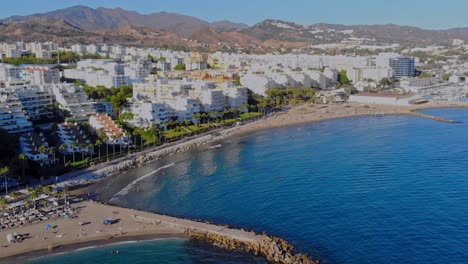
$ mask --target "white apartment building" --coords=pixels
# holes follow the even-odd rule
[[[145,80],[146,78],[150,76],[152,68],[152,63],[148,61],[141,61],[137,62],[127,63],[124,68],[125,77],[126,76],[128,76],[130,82],[134,83],[137,82],[141,82]]]
[[[30,132],[22,135],[19,140],[20,144],[20,151],[24,154],[30,159],[34,161],[40,162],[41,166],[47,165],[53,163],[54,161],[49,159],[49,152],[42,153],[38,151],[41,146],[45,146],[48,150],[49,144],[46,142],[42,133],[37,134],[37,133]]]
[[[373,80],[378,82],[379,81],[384,78],[392,78],[393,76],[393,71],[391,68],[387,67],[385,68],[354,68],[347,70],[347,75],[348,79],[354,83],[357,83],[367,79]]]
[[[82,87],[77,86],[72,84],[61,83],[63,84],[54,84],[49,86],[55,96],[56,102],[59,103],[59,108],[66,113],[64,115],[70,117],[76,121],[84,121],[88,120],[90,115],[94,115],[96,113],[93,107],[93,103],[89,102],[87,96]]]
[[[67,78],[75,79],[84,81],[88,85],[93,86],[97,86],[101,85],[109,88],[113,87],[118,88],[122,86],[130,84],[129,77],[125,75],[125,69],[124,64],[110,60],[84,60],[78,62],[76,69],[64,69],[64,76]]]
[[[0,86],[5,87],[24,84],[25,82],[20,79],[20,77],[21,69],[17,66],[2,63],[1,65],[0,63]]]
[[[87,147],[91,142],[87,137],[83,130],[79,126],[75,124],[68,123],[64,123],[58,125],[57,135],[61,144],[65,144],[66,148],[64,152],[68,154],[73,153],[84,152],[88,152],[93,150]]]
[[[60,83],[60,74],[59,70],[51,68],[53,66],[35,65],[26,65],[21,68],[20,78],[24,81],[32,85],[40,85],[54,83]]]
[[[247,105],[248,103],[248,89],[244,87],[240,87],[236,86],[232,83],[222,83],[221,88],[225,97],[225,104],[226,108],[235,109],[239,109]],[[244,109],[244,111],[248,111],[248,109]]]
[[[169,120],[168,107],[163,103],[159,103],[152,101],[148,100],[145,100],[132,103],[129,108],[129,112],[133,114],[134,116],[133,120],[130,121],[130,123],[136,126],[141,128],[153,126],[158,126]]]
[[[408,91],[410,91],[416,93],[420,91],[421,89],[436,88],[433,86],[439,86],[443,80],[439,77],[429,77],[427,78],[414,78],[403,80],[400,81],[400,87]]]
[[[180,97],[176,98],[163,100],[168,105],[170,109],[169,113],[169,117],[176,117],[180,122],[190,121],[196,123],[198,122],[198,119],[194,118],[194,115],[201,112],[201,102],[197,99],[185,97]]]
[[[4,91],[0,91],[0,128],[10,133],[23,133],[28,132],[33,130],[32,123],[28,120],[23,109],[21,102],[16,94],[12,94]]]
[[[355,102],[369,104],[382,104],[389,105],[408,106],[412,104],[412,101],[420,99],[421,97],[413,95],[386,94],[364,93],[358,93],[360,94],[350,95],[348,101],[351,102]]]
[[[54,95],[50,90],[43,86],[27,86],[25,87],[21,87],[5,89],[5,91],[10,91],[16,94],[22,105],[27,117],[31,120],[39,120],[50,119],[54,117]]]

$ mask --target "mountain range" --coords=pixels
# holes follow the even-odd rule
[[[104,42],[109,43],[144,46],[162,46],[186,48],[195,48],[206,47],[214,49],[230,47],[252,47],[265,49],[283,47],[297,48],[315,44],[332,43],[354,38],[374,39],[376,42],[425,45],[436,44],[449,44],[454,39],[462,39],[468,42],[468,28],[457,28],[446,30],[431,30],[415,27],[390,24],[382,25],[341,25],[320,23],[307,26],[289,22],[271,19],[267,19],[252,26],[242,23],[236,23],[226,20],[214,22],[208,22],[195,17],[173,13],[164,12],[148,14],[143,14],[118,8],[113,9],[100,7],[95,9],[80,5],[45,13],[22,16],[14,16],[0,20],[0,41],[55,41],[63,44]]]

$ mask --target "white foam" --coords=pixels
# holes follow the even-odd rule
[[[135,180],[128,185],[120,191],[114,195],[112,199],[109,201],[111,201],[121,196],[128,194],[131,188],[139,182],[147,178],[152,176],[162,170],[166,168],[167,168],[171,167],[175,165],[175,163],[170,163],[172,164],[169,164],[159,168],[156,170],[146,174],[139,178]]]
[[[213,149],[222,147],[222,145],[220,144],[212,146],[211,146],[206,149]]]

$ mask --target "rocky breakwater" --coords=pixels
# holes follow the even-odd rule
[[[191,229],[187,229],[185,233],[188,236],[194,239],[210,243],[211,244],[234,251],[238,251],[258,255],[265,256],[268,262],[290,264],[318,264],[319,262],[313,260],[305,254],[300,253],[296,254],[293,253],[294,247],[283,239],[264,235],[258,240],[249,241],[240,239],[222,234],[206,232]]]

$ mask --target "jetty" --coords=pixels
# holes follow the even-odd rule
[[[253,231],[246,231],[242,229],[235,229],[224,226],[220,226],[212,224],[183,219],[162,215],[154,214],[151,216],[144,216],[136,214],[130,215],[137,222],[162,226],[175,229],[184,232],[188,237],[230,250],[248,253],[265,257],[269,262],[289,264],[319,264],[304,253],[293,254],[294,247],[282,238],[274,237],[263,234],[258,234]]]

